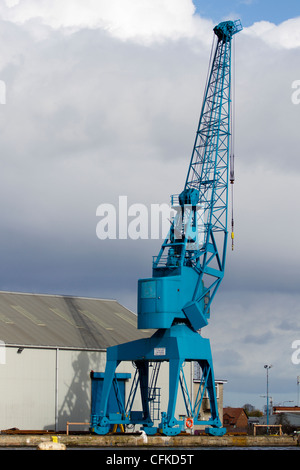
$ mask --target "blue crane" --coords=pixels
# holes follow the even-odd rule
[[[210,341],[201,335],[201,329],[208,324],[211,304],[224,275],[228,234],[227,226],[228,210],[228,185],[235,179],[229,162],[233,159],[231,119],[231,45],[233,35],[242,30],[241,21],[222,21],[214,29],[215,36],[203,102],[188,172],[183,192],[170,198],[175,215],[171,223],[169,232],[162,244],[159,254],[153,260],[152,277],[138,280],[138,329],[156,329],[150,337],[108,348],[99,413],[91,415],[91,426],[96,434],[107,434],[113,425],[140,424],[148,436],[159,432],[165,435],[177,435],[182,431],[187,421],[174,417],[178,394],[181,390],[188,420],[194,425],[205,425],[207,434],[223,435],[225,431],[219,418]],[[161,412],[160,423],[155,426],[151,406],[155,398],[160,367],[163,362],[169,363],[169,390],[167,410]],[[119,393],[115,369],[123,361],[132,361],[136,371],[126,404]],[[192,393],[189,389],[183,367],[188,363],[198,364],[201,374],[197,392]],[[108,413],[108,399],[113,389],[120,409],[118,413]],[[201,406],[204,397],[208,397],[210,404],[210,418],[204,418],[201,414]],[[132,410],[138,388],[140,389],[141,410]]]

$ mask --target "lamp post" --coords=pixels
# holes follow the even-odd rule
[[[265,370],[266,368],[267,376],[267,435],[269,432],[269,382],[268,377],[269,369],[273,366],[271,365],[264,365]]]

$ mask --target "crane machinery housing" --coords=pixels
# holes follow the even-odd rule
[[[233,159],[231,117],[231,68],[232,58],[231,49],[232,37],[242,29],[241,21],[223,21],[214,28],[215,36],[199,122],[184,188],[180,194],[171,196],[171,202],[176,214],[170,225],[169,233],[163,242],[158,255],[153,260],[152,277],[138,280],[138,329],[156,329],[151,337],[108,348],[99,413],[91,415],[91,427],[96,434],[107,434],[112,425],[140,424],[148,436],[159,432],[165,435],[177,435],[184,429],[184,420],[175,418],[175,412],[178,392],[181,388],[187,415],[194,425],[204,425],[207,433],[214,435],[223,435],[226,430],[222,426],[218,410],[212,357],[209,339],[201,337],[201,329],[208,324],[212,302],[224,275],[228,234],[227,226],[229,173],[231,184],[234,178],[229,162]],[[169,392],[167,409],[161,413],[161,421],[156,427],[149,411],[162,361],[169,363]],[[116,367],[123,361],[132,361],[136,370],[129,395],[126,404],[121,398],[116,377]],[[198,390],[192,401],[182,366],[187,362],[198,363],[202,374]],[[209,398],[211,415],[209,419],[200,419],[200,408],[206,390]],[[114,389],[120,413],[108,413],[108,399]],[[133,403],[139,387],[142,410],[133,411]]]

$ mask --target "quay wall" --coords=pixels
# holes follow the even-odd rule
[[[241,436],[227,435],[220,437],[209,436],[205,435],[199,436],[186,435],[182,436],[144,436],[139,434],[127,435],[110,434],[105,436],[100,436],[91,434],[81,435],[72,434],[68,435],[64,434],[59,434],[54,436],[57,442],[63,444],[68,448],[73,448],[77,447],[88,448],[97,447],[113,449],[124,448],[138,448],[142,447],[147,449],[156,448],[189,448],[214,447],[287,447],[300,445],[297,439],[292,436],[251,436],[245,435]],[[0,434],[0,448],[15,447],[32,447],[36,448],[41,442],[52,442],[52,436],[40,434],[16,434],[10,435]]]

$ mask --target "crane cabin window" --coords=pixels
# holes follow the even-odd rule
[[[152,299],[156,298],[156,281],[150,280],[148,281],[146,281],[142,282],[141,287],[141,298],[147,299],[151,298]]]

